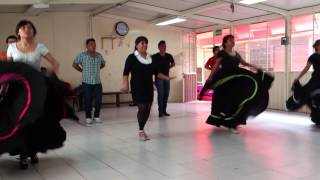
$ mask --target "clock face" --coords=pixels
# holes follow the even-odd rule
[[[122,21],[121,21],[117,23],[116,22],[115,29],[116,33],[121,36],[124,36],[128,34],[129,30],[128,24]]]

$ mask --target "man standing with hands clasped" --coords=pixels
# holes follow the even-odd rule
[[[86,40],[86,45],[87,51],[81,53],[74,59],[73,67],[80,72],[82,72],[82,82],[84,94],[85,109],[86,119],[86,125],[89,126],[93,123],[92,114],[92,101],[94,96],[95,101],[94,116],[94,121],[97,123],[102,123],[100,116],[100,111],[102,99],[102,87],[100,77],[100,69],[105,68],[105,61],[100,53],[96,52],[96,44],[95,39],[91,38]]]

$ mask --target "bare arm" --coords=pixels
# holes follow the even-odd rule
[[[171,63],[170,64],[170,68],[174,67],[175,66],[175,62]]]
[[[171,80],[177,78],[174,76],[175,77],[171,77],[167,76],[162,73],[158,73],[157,78],[164,80]]]
[[[169,68],[171,68],[175,66],[175,62],[172,56],[170,54],[171,60],[170,61]]]
[[[296,79],[297,80],[299,80],[310,68],[312,64],[308,61],[306,65],[299,75]]]
[[[59,68],[60,64],[58,62],[51,54],[52,53],[47,53],[44,57],[51,65],[52,67],[54,72],[57,73],[58,73]]]
[[[73,65],[72,65],[77,71],[82,72],[82,68],[79,64],[73,63]]]
[[[262,70],[263,69],[255,65],[248,63],[244,60],[241,58],[240,61],[240,63],[244,66],[253,68],[258,71],[258,70]]]
[[[121,92],[128,93],[129,91],[129,84],[128,75],[124,75],[123,78],[123,86],[120,90]]]

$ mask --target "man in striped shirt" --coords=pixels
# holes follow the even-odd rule
[[[100,77],[100,69],[104,68],[105,64],[105,61],[100,53],[96,52],[96,44],[95,39],[91,38],[86,40],[86,45],[87,51],[80,53],[75,59],[73,63],[73,67],[80,72],[82,72],[82,83],[84,94],[84,98],[86,117],[86,124],[90,126],[93,122],[91,111],[92,113],[92,102],[94,96],[95,103],[94,119],[96,123],[101,123],[100,115],[100,111],[102,98],[102,87]]]

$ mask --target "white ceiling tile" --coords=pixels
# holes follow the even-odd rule
[[[105,13],[119,16],[132,18],[136,19],[149,21],[157,18],[165,16],[166,14],[159,13],[151,11],[141,9],[130,7],[123,5],[124,6],[119,6],[110,10],[105,12]]]
[[[190,2],[191,0],[186,1],[182,0],[134,0],[134,2],[143,3],[145,4],[168,9],[180,11],[188,9],[199,6],[199,4],[194,2]]]
[[[182,1],[195,3],[200,5],[201,4],[206,4],[214,1],[210,0],[182,0]]]
[[[50,9],[49,7],[48,12],[89,12],[93,10],[102,6],[104,5],[100,4],[102,5],[96,4],[66,4],[62,5],[50,5]],[[110,6],[111,8],[111,5]]]
[[[0,13],[22,13],[26,11],[28,7],[27,5],[3,5],[1,6],[0,7]]]
[[[255,9],[242,6],[238,5],[235,5],[235,11],[233,12],[231,11],[230,4],[228,3],[225,4],[218,7],[214,7],[211,9],[210,9],[197,14],[201,15],[220,19],[232,21],[259,16],[263,15],[270,14],[269,12]]]
[[[320,5],[320,1],[318,0],[267,0],[267,1],[262,3],[262,4],[269,5],[275,7],[276,7],[287,10],[292,10],[301,8],[308,7],[316,5]]]
[[[175,24],[174,26],[187,28],[194,29],[210,26],[214,25],[213,23],[204,21],[189,19],[187,21]]]

